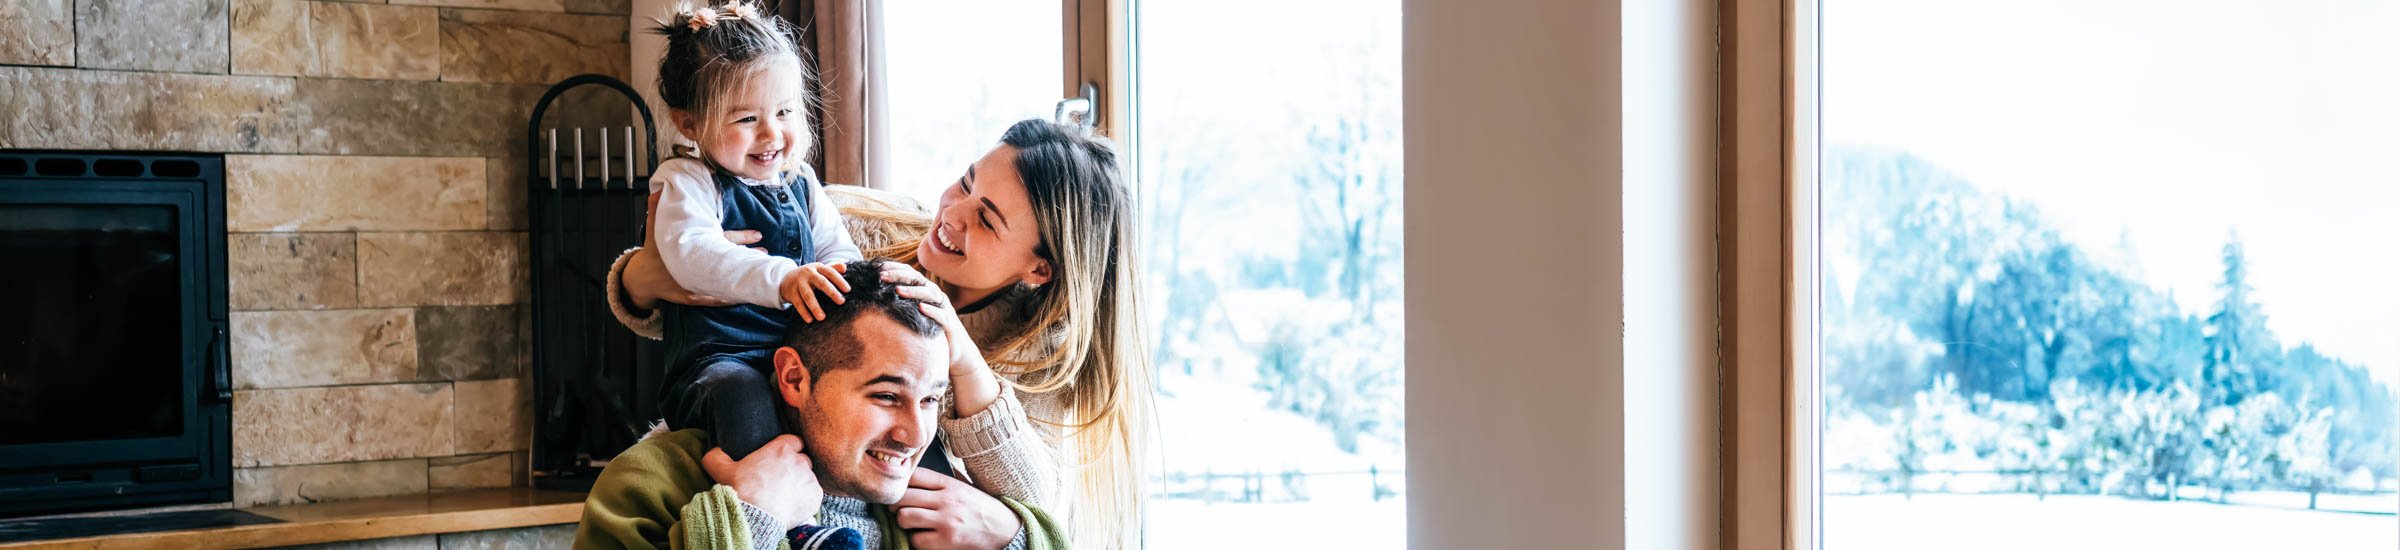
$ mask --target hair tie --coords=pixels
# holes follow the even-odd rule
[[[754,19],[758,17],[758,13],[753,5],[746,3],[737,2],[729,5],[723,8],[723,13],[745,19]]]
[[[691,31],[696,32],[713,26],[717,20],[717,14],[708,8],[696,8],[686,21],[686,25]]]

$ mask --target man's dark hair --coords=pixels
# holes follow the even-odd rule
[[[851,326],[864,315],[878,315],[891,319],[917,336],[933,336],[941,333],[942,327],[919,308],[920,301],[900,296],[897,292],[901,285],[882,281],[881,274],[886,260],[879,258],[848,263],[843,277],[850,287],[840,305],[823,296],[817,298],[826,316],[815,323],[789,322],[782,342],[795,351],[809,372],[812,387],[831,368],[856,366],[865,346]]]

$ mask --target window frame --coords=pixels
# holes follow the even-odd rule
[[[1819,0],[1792,0],[1787,63],[1787,150],[1791,156],[1786,187],[1791,208],[1788,293],[1790,346],[1789,387],[1792,435],[1787,440],[1793,505],[1789,530],[1797,548],[1822,548],[1821,448],[1822,410],[1821,326],[1821,256],[1820,115],[1821,35]]]
[[[1081,97],[1084,83],[1093,83],[1099,96],[1093,106],[1096,130],[1118,142],[1121,150],[1130,151],[1133,89],[1131,60],[1136,57],[1131,29],[1135,7],[1130,0],[1062,0],[1062,48],[1063,78],[1060,99]]]
[[[1737,550],[1813,550],[1820,547],[1818,481],[1818,276],[1817,132],[1818,6],[1815,0],[1717,0],[1721,40],[1719,94],[1719,213],[1722,352],[1719,521],[1722,547]],[[1062,0],[1064,76],[1060,98],[1080,97],[1084,82],[1096,86],[1095,129],[1118,143],[1121,162],[1135,163],[1139,131],[1136,121],[1134,6],[1131,0]]]
[[[1720,0],[1721,38],[1719,196],[1723,379],[1721,395],[1722,540],[1725,548],[1740,550],[1813,550],[1821,547],[1819,482],[1820,430],[1819,306],[1818,103],[1819,6],[1816,0]]]
[[[1127,174],[1139,174],[1138,130],[1136,126],[1136,70],[1131,61],[1138,58],[1137,41],[1133,31],[1138,9],[1134,0],[1062,0],[1062,76],[1060,100],[1083,97],[1083,84],[1093,84],[1096,97],[1091,105],[1094,133],[1112,140],[1120,166]],[[1140,182],[1134,180],[1131,184],[1137,194],[1142,192]]]

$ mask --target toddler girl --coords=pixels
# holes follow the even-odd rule
[[[686,8],[655,30],[667,37],[667,51],[659,63],[658,92],[677,131],[699,147],[660,164],[652,178],[654,192],[660,193],[651,235],[670,274],[692,291],[736,303],[725,307],[667,307],[663,314],[670,363],[659,398],[661,411],[671,429],[701,428],[733,458],[740,459],[785,431],[770,383],[770,355],[790,319],[812,322],[823,317],[820,299],[839,303],[846,288],[840,265],[863,258],[813,172],[794,158],[805,155],[811,138],[806,121],[808,70],[797,54],[790,29],[778,17],[760,16],[752,6],[737,3],[721,8]],[[754,249],[732,244],[721,235],[727,230],[754,230],[763,236]]]

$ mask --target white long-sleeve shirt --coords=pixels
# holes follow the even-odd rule
[[[727,241],[723,236],[723,203],[710,169],[699,160],[676,157],[661,164],[653,176],[653,192],[662,193],[652,227],[662,261],[676,281],[693,292],[735,302],[780,309],[784,304],[780,294],[781,283],[800,267],[795,262]],[[822,185],[808,186],[811,243],[807,262],[832,264],[859,260],[863,257]],[[752,186],[782,186],[782,180],[760,181],[737,177],[741,184]]]

